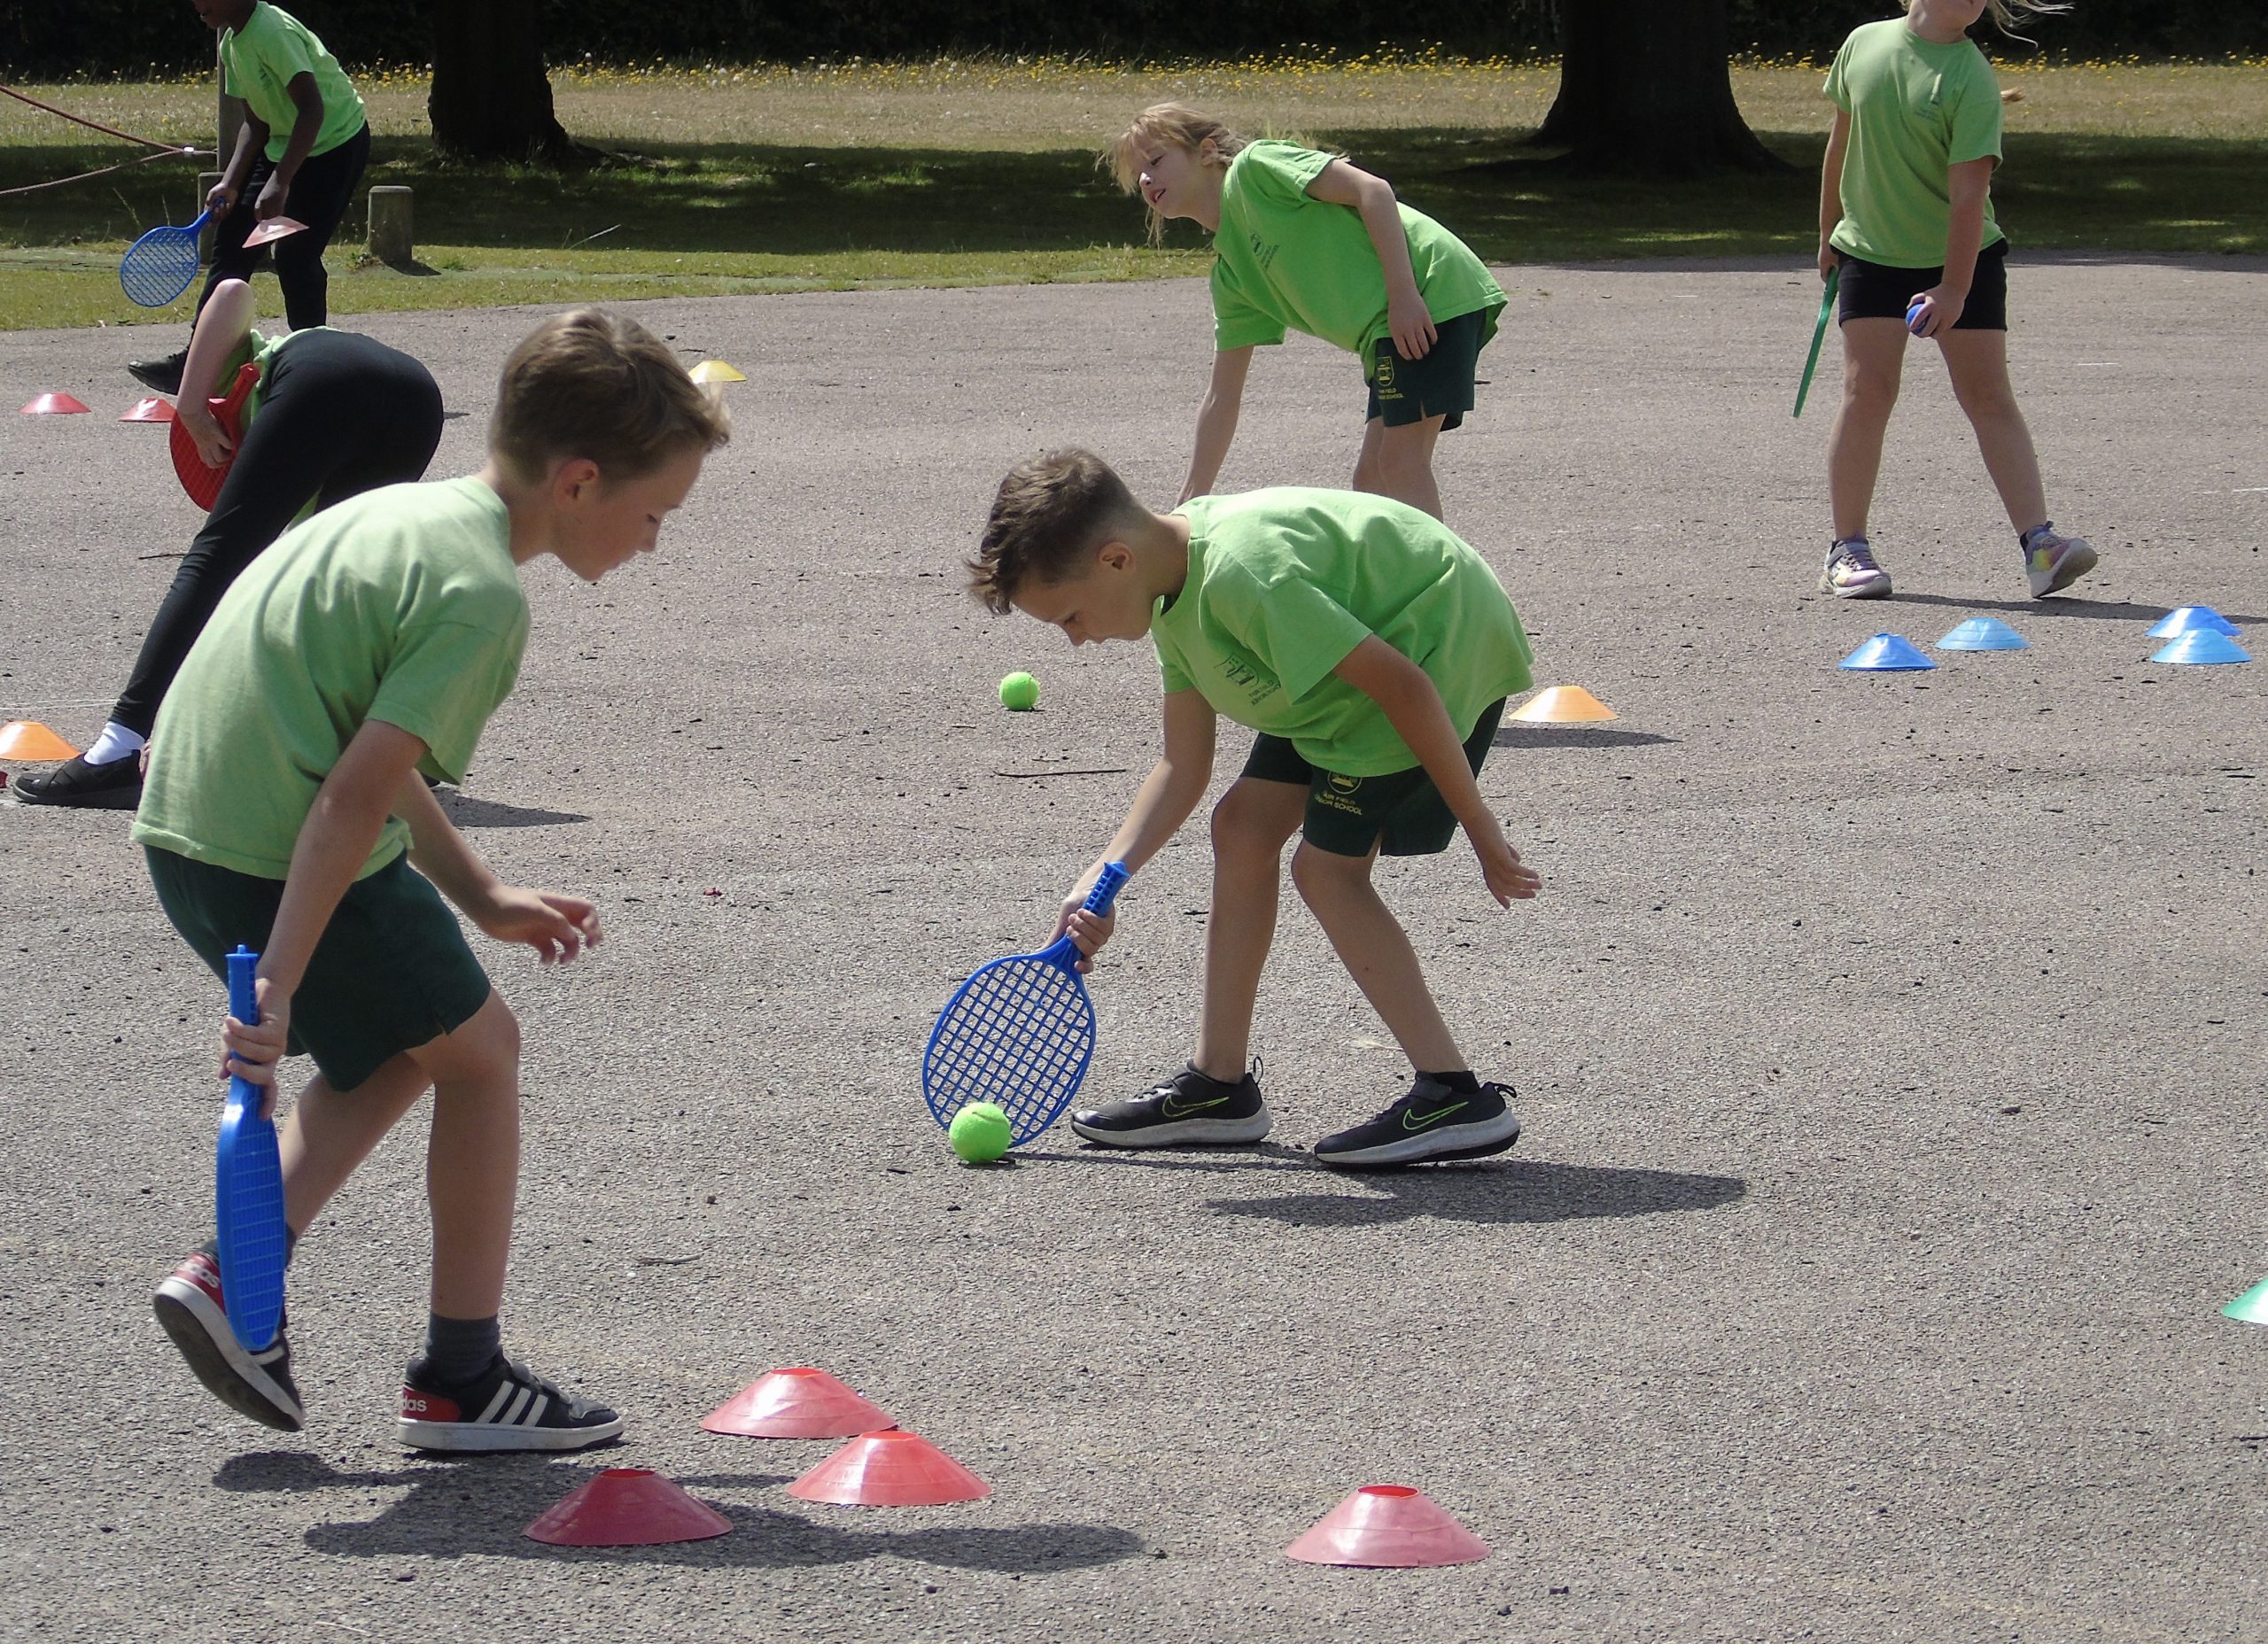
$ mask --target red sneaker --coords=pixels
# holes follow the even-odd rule
[[[301,1431],[305,1418],[300,1396],[291,1377],[290,1348],[281,1322],[274,1343],[261,1353],[251,1353],[237,1340],[226,1317],[217,1258],[203,1248],[189,1254],[159,1286],[152,1300],[156,1317],[198,1378],[209,1392],[243,1415],[284,1432]]]

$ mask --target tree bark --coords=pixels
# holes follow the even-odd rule
[[[574,143],[556,120],[538,27],[537,0],[432,0],[433,66],[428,111],[436,149],[453,159],[529,162],[585,168],[601,158],[598,151]]]
[[[1727,0],[1559,0],[1557,13],[1562,51],[1562,79],[1556,100],[1534,139],[1537,144],[1565,148],[1572,164],[1584,170],[1684,177],[1718,169],[1774,170],[1784,166],[1749,129],[1734,100],[1729,77],[1729,23]]]

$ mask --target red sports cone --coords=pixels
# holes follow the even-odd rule
[[[122,423],[167,423],[173,421],[175,415],[172,405],[163,398],[150,397],[140,399],[119,419]]]
[[[81,751],[41,723],[17,721],[0,725],[0,758],[20,763],[50,763],[68,761]]]
[[[40,395],[22,407],[21,415],[64,415],[89,413],[89,407],[66,392],[51,392]]]
[[[756,1380],[703,1419],[702,1428],[711,1432],[773,1438],[843,1438],[896,1425],[887,1413],[822,1369],[801,1367],[778,1369]]]
[[[1413,1568],[1443,1566],[1479,1561],[1488,1556],[1489,1547],[1423,1493],[1408,1486],[1375,1485],[1360,1487],[1285,1550],[1287,1557],[1309,1563],[1367,1568]]]
[[[684,1542],[720,1536],[731,1529],[730,1520],[694,1498],[674,1482],[646,1469],[606,1469],[584,1483],[525,1529],[525,1536],[548,1545],[577,1547],[625,1547]]]
[[[895,1506],[936,1505],[981,1499],[990,1494],[990,1485],[919,1435],[894,1430],[866,1432],[788,1485],[787,1493],[801,1500],[846,1505]]]

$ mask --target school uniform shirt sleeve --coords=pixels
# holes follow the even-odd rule
[[[1209,283],[1215,317],[1215,339],[1217,352],[1248,346],[1274,346],[1285,342],[1288,328],[1253,304],[1243,292],[1229,262],[1216,257]]]
[[[1823,85],[1823,95],[1839,109],[1847,113],[1851,111],[1852,105],[1846,77],[1846,67],[1852,42],[1848,37],[1837,50]]]
[[[1961,78],[1950,113],[1948,163],[1955,165],[1987,157],[1999,160],[2002,155],[2002,107],[1995,78],[1980,52],[1975,58],[1975,70]]]
[[[1295,577],[1262,578],[1247,567],[1223,568],[1208,585],[1208,608],[1215,619],[1272,672],[1289,701],[1306,698],[1372,631],[1314,583]]]
[[[462,781],[486,720],[509,695],[517,679],[521,648],[520,613],[499,600],[496,610],[474,621],[435,620],[404,632],[366,716],[407,731],[426,743],[431,773],[454,783]]]
[[[271,162],[282,159],[299,113],[289,95],[289,84],[303,73],[312,77],[323,105],[323,117],[309,157],[326,153],[354,136],[367,122],[366,106],[334,55],[299,20],[263,0],[258,0],[243,27],[224,32],[220,48],[224,92],[242,99],[270,134],[263,152]]]

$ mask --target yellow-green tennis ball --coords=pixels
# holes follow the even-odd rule
[[[964,1160],[973,1163],[986,1163],[998,1159],[1009,1151],[1012,1136],[1010,1122],[1003,1109],[990,1101],[969,1104],[956,1113],[948,1128],[949,1140],[955,1152]]]
[[[998,687],[999,698],[1004,706],[1014,711],[1027,711],[1035,709],[1039,698],[1039,686],[1035,677],[1026,671],[1014,671],[1003,678]]]

